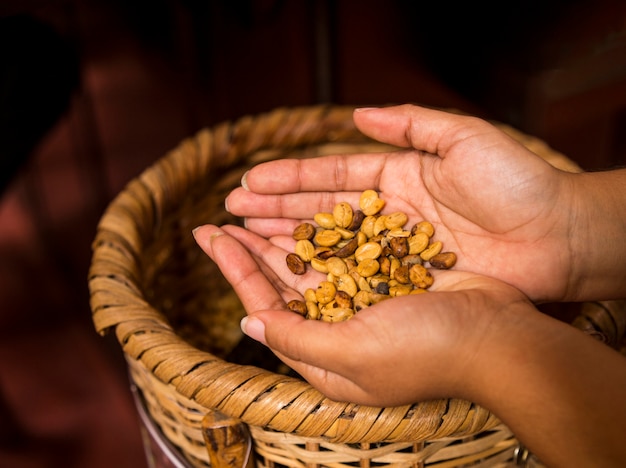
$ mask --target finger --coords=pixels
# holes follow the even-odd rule
[[[286,218],[262,218],[250,217],[245,219],[245,228],[263,237],[268,238],[276,236],[292,236],[295,228],[302,222],[301,220]],[[311,222],[311,219],[306,221]]]
[[[237,240],[241,245],[245,245],[247,250],[256,257],[261,265],[265,265],[270,269],[277,289],[282,290],[297,291],[301,294],[308,288],[316,288],[321,279],[324,275],[309,268],[307,273],[303,275],[297,275],[292,272],[287,265],[286,258],[287,254],[294,251],[294,247],[295,241],[284,236],[280,240],[280,245],[276,245],[241,227],[229,225],[221,228]],[[295,297],[294,294],[290,294],[289,299],[301,299],[301,296]]]
[[[324,191],[322,192],[361,191],[368,188],[376,188],[376,184],[385,165],[389,153],[381,153],[334,155],[313,158],[297,159],[285,159],[267,162],[254,167],[247,172],[242,181],[242,186],[252,192],[263,194],[286,194],[291,193]]]
[[[248,313],[258,310],[275,309],[284,309],[286,301],[290,296],[295,299],[296,293],[284,287],[277,290],[277,282],[272,280],[267,271],[264,272],[248,250],[237,240],[229,235],[225,231],[214,226],[207,225],[194,229],[194,235],[198,244],[215,262],[242,302],[244,307]]]
[[[424,151],[434,155],[444,157],[452,145],[475,132],[476,126],[491,130],[491,125],[484,121],[473,117],[411,105],[402,105],[383,108],[376,108],[356,109],[354,113],[354,120],[357,127],[365,134],[379,141],[402,147],[409,147]]]
[[[416,202],[428,195],[420,188],[421,166],[419,155],[412,151],[380,155],[361,155],[343,156],[350,159],[350,165],[361,167],[360,172],[368,175],[346,175],[351,178],[351,182],[344,184],[344,190],[338,190],[336,184],[326,182],[326,177],[321,175],[307,184],[303,192],[291,193],[290,191],[306,184],[283,187],[276,183],[271,192],[259,193],[241,187],[233,190],[226,199],[227,210],[237,216],[267,218],[286,218],[302,220],[311,219],[316,213],[332,211],[337,203],[346,202],[354,207],[358,207],[361,194],[364,190],[371,189],[378,191],[381,198],[385,199],[390,208],[406,211],[408,207],[406,201],[406,186],[413,186],[412,197]],[[338,157],[330,157],[298,162],[303,166],[311,165],[319,172],[333,170],[333,160]],[[260,180],[271,175],[265,173],[265,169],[273,170],[272,162],[263,167],[257,165],[246,178]],[[279,167],[286,161],[275,161]],[[256,168],[260,172],[253,172]]]
[[[355,339],[344,340],[337,332],[340,327],[348,322],[334,324],[318,321],[308,320],[292,312],[274,311],[262,311],[242,320],[242,330],[250,337],[268,346],[281,360],[305,379],[314,387],[330,398],[339,401],[348,399],[354,402],[368,402],[370,396],[352,378],[341,371],[347,356],[359,356],[358,350],[354,348]],[[343,350],[338,354],[337,349]]]

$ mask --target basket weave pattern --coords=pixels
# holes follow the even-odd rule
[[[352,107],[321,107],[281,109],[255,117],[247,117],[204,130],[186,140],[133,181],[111,203],[102,218],[94,241],[89,283],[94,324],[99,334],[114,331],[127,359],[132,379],[142,392],[152,419],[195,467],[209,464],[200,425],[204,414],[214,410],[247,423],[255,444],[257,466],[275,467],[352,466],[459,466],[476,463],[480,466],[493,466],[510,459],[517,442],[492,413],[470,402],[456,399],[428,401],[395,408],[378,408],[331,401],[302,380],[263,367],[230,362],[226,358],[241,338],[238,322],[244,313],[236,297],[213,263],[198,248],[191,234],[193,228],[204,223],[239,223],[223,209],[224,197],[238,184],[245,171],[259,162],[286,157],[310,157],[328,153],[384,150],[388,147],[372,142],[360,134],[352,124]],[[541,142],[502,125],[503,129],[554,165],[566,170],[577,171],[576,165]]]

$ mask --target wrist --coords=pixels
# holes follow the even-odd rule
[[[624,282],[626,275],[626,190],[626,170],[574,174],[570,175],[570,200],[571,211],[568,215],[570,237],[569,246],[572,257],[572,266],[566,300],[574,301],[603,300],[626,298],[626,286]]]
[[[623,389],[626,384],[625,360],[623,356],[571,326],[545,315],[529,306],[514,306],[501,314],[502,321],[497,323],[499,332],[481,352],[471,370],[472,382],[465,397],[490,410],[506,424],[520,440],[548,466],[594,466],[594,460],[603,466],[613,466],[608,460],[624,459],[624,448],[621,437],[625,428],[626,403],[623,398]]]

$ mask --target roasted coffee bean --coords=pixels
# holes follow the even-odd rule
[[[389,293],[389,284],[390,283],[381,281],[382,282],[377,283],[376,287],[374,288],[374,292],[378,294],[388,295]]]
[[[296,227],[293,232],[292,237],[296,240],[312,240],[316,232],[316,228],[312,224],[308,223],[302,223]]]
[[[358,209],[357,210],[353,212],[353,216],[352,221],[349,226],[345,227],[348,229],[352,231],[356,231],[360,228],[363,221],[365,217],[365,215],[362,210]]]
[[[355,253],[356,250],[359,246],[359,241],[357,237],[354,237],[348,242],[343,246],[336,251],[335,252],[335,256],[341,258],[345,258],[350,256]]]
[[[287,303],[287,307],[292,311],[299,314],[299,315],[306,316],[307,314],[307,306],[305,302],[298,300],[292,300]]]
[[[409,275],[411,283],[412,283],[419,288],[426,289],[430,287],[433,283],[434,279],[428,270],[422,265],[413,265],[409,270]]]
[[[293,253],[289,253],[286,258],[286,262],[289,269],[293,273],[297,275],[303,275],[306,271],[306,265],[304,261],[297,254]]]
[[[401,258],[407,255],[409,251],[409,246],[408,239],[404,237],[393,237],[389,243],[389,248],[392,254],[397,258]]]
[[[456,264],[457,258],[456,254],[453,252],[442,252],[436,255],[429,259],[429,263],[433,268],[442,269],[447,269],[451,268]]]

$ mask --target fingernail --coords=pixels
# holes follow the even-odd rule
[[[377,107],[360,107],[355,109],[355,112],[365,112],[373,110],[378,109]]]
[[[266,344],[265,337],[265,325],[262,321],[257,318],[246,316],[242,318],[240,323],[241,329],[246,335],[255,340],[264,344]]]
[[[243,188],[247,191],[249,191],[249,188],[247,184],[247,178],[249,171],[246,171],[242,177],[240,183]]]
[[[226,212],[229,213],[230,213],[230,211],[228,205],[228,197],[226,197],[224,201],[224,207]]]
[[[214,231],[216,232],[212,233],[209,239],[211,241],[212,241],[216,238],[221,236],[225,234],[224,233],[223,231]]]
[[[195,239],[197,231],[203,226],[198,226],[193,229],[192,230],[192,234],[194,237]]]

